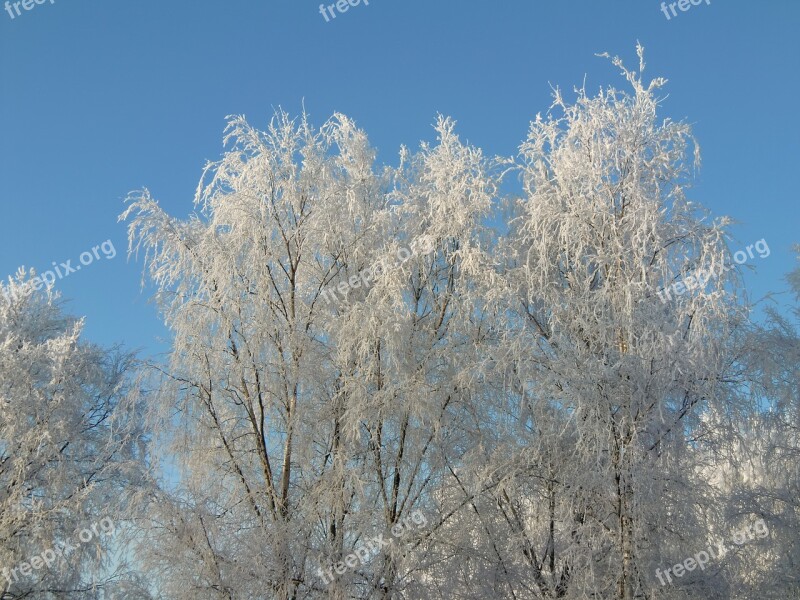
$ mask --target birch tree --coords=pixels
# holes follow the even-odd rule
[[[729,585],[745,594],[767,598],[793,597],[800,593],[800,480],[800,328],[800,310],[797,303],[800,298],[800,266],[788,275],[790,303],[767,305],[765,321],[753,323],[743,346],[743,361],[748,383],[740,392],[752,396],[758,409],[741,420],[735,440],[737,452],[729,454],[724,465],[728,483],[727,509],[730,519],[740,522],[763,518],[770,535],[756,544],[750,544],[729,558],[725,575]],[[800,257],[800,246],[794,249]]]
[[[139,484],[145,437],[135,414],[125,404],[126,379],[131,371],[133,357],[117,349],[106,350],[81,341],[83,321],[64,314],[57,296],[48,291],[38,291],[33,275],[21,271],[6,285],[0,283],[0,492],[0,598],[109,598],[122,588],[136,589],[135,580],[122,562],[110,561],[114,530],[124,524],[119,518],[122,492]],[[90,539],[77,539],[85,529]],[[141,597],[132,594],[118,597]]]
[[[592,98],[581,88],[574,103],[567,103],[558,90],[548,119],[537,117],[519,154],[524,195],[517,203],[503,257],[510,313],[503,357],[496,371],[508,374],[507,411],[524,427],[506,435],[504,456],[520,455],[520,466],[497,498],[501,527],[491,539],[518,555],[503,557],[503,570],[521,562],[524,567],[515,592],[519,597],[564,598],[602,597],[624,599],[652,597],[658,587],[649,567],[672,562],[668,552],[701,534],[711,501],[709,486],[697,478],[686,448],[704,410],[730,401],[725,384],[731,342],[744,317],[735,272],[726,269],[726,219],[713,219],[688,197],[692,172],[699,163],[699,151],[686,124],[657,119],[658,93],[665,80],[642,81],[643,58],[639,47],[640,71],[631,71],[615,60],[632,91],[604,90]],[[658,294],[676,283],[683,285],[681,293]]]
[[[136,496],[144,524],[136,554],[169,598],[442,598],[585,599],[735,598],[738,585],[755,585],[734,562],[664,587],[655,569],[674,565],[723,533],[730,520],[756,514],[752,493],[747,510],[734,515],[735,499],[718,472],[737,461],[733,439],[760,409],[749,390],[780,379],[783,402],[791,405],[793,363],[783,372],[775,361],[753,362],[742,344],[756,345],[738,271],[730,265],[728,218],[713,218],[693,197],[691,184],[701,158],[688,124],[659,118],[663,78],[645,82],[643,52],[639,47],[639,70],[631,71],[616,58],[626,89],[579,90],[571,103],[557,90],[548,117],[537,116],[515,158],[490,158],[458,137],[453,120],[440,116],[435,125],[436,140],[412,152],[402,147],[398,167],[378,167],[365,133],[340,114],[318,129],[279,110],[264,132],[237,116],[229,121],[223,158],[206,166],[189,218],[170,217],[147,190],[135,193],[121,219],[128,221],[131,254],[140,253],[174,343],[167,363],[150,365],[160,378],[153,400],[161,482]],[[788,463],[795,456],[780,445],[791,428],[757,419],[775,433],[773,451]],[[786,502],[795,480],[775,473],[760,491],[762,501],[777,486]],[[519,194],[503,193],[511,175],[519,176]],[[780,591],[795,585],[782,570]]]
[[[176,338],[161,393],[165,408],[177,410],[181,428],[171,448],[180,457],[181,489],[172,509],[153,506],[153,532],[163,534],[150,559],[163,568],[170,595],[183,598],[201,591],[222,598],[252,597],[267,590],[271,597],[390,597],[401,578],[403,549],[399,543],[373,560],[333,577],[328,567],[343,560],[371,535],[391,530],[422,505],[425,491],[441,468],[435,442],[460,391],[436,373],[447,366],[425,366],[432,347],[440,355],[454,306],[452,258],[428,256],[447,243],[451,255],[459,250],[454,236],[469,236],[474,213],[486,207],[489,190],[480,178],[481,155],[460,145],[448,123],[439,123],[442,150],[427,151],[412,166],[429,176],[427,206],[399,205],[388,186],[402,175],[377,172],[365,135],[340,115],[315,132],[304,118],[298,122],[279,112],[266,132],[256,130],[240,118],[232,119],[227,137],[234,145],[219,163],[209,166],[210,181],[200,186],[195,201],[198,213],[185,222],[168,217],[146,191],[136,196],[122,218],[129,218],[132,250],[143,250],[150,276],[159,288],[158,302]],[[479,201],[462,220],[438,221],[467,190]],[[424,229],[408,229],[414,211],[436,211]],[[165,561],[177,554],[186,562],[167,567]],[[464,177],[464,190],[452,188],[451,179]]]

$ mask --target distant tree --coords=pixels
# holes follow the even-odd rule
[[[764,519],[770,533],[769,537],[731,557],[727,575],[734,588],[745,596],[775,599],[800,597],[800,305],[800,266],[787,276],[794,303],[783,311],[776,305],[767,306],[765,320],[753,324],[743,345],[742,360],[748,382],[739,393],[752,395],[758,408],[740,422],[736,436],[733,441],[735,451],[728,453],[723,467],[728,487],[728,512],[731,519]]]
[[[133,364],[133,357],[116,349],[106,350],[80,340],[83,321],[65,315],[55,295],[46,291],[36,291],[35,281],[21,271],[7,286],[0,283],[0,491],[0,598],[7,600],[22,598],[52,599],[124,597],[108,595],[133,581],[123,561],[113,560],[115,549],[110,531],[124,527],[120,518],[125,492],[139,483],[145,437],[134,414],[124,406],[127,377]],[[93,533],[89,543],[80,543],[78,533],[86,529]]]

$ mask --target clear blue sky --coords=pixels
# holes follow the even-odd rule
[[[800,40],[799,0],[711,0],[667,20],[657,0],[492,0],[371,0],[326,23],[316,2],[308,0],[59,0],[47,1],[12,19],[4,9],[0,16],[0,274],[4,279],[22,265],[42,270],[78,255],[111,238],[119,254],[112,260],[102,259],[57,283],[73,313],[87,316],[87,335],[91,340],[157,351],[156,337],[165,335],[153,307],[140,292],[141,263],[127,262],[125,228],[116,221],[128,191],[147,186],[171,214],[186,216],[204,161],[219,158],[226,114],[245,114],[255,125],[265,125],[276,106],[297,114],[304,105],[317,125],[337,110],[354,118],[380,150],[380,160],[394,164],[400,143],[414,147],[433,136],[431,125],[439,112],[456,118],[461,136],[490,153],[512,154],[527,133],[528,122],[550,105],[550,83],[569,90],[587,77],[587,88],[622,83],[615,68],[594,53],[620,54],[634,67],[636,40],[644,43],[650,75],[669,78],[663,115],[692,122],[705,158],[692,198],[742,223],[733,230],[744,245],[765,237],[773,253],[748,280],[756,294],[785,288],[781,277],[794,265],[790,245],[800,241],[796,176],[800,145]]]

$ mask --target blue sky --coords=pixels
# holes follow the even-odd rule
[[[87,315],[87,338],[106,344],[120,342],[154,353],[164,332],[153,307],[140,291],[141,263],[126,260],[126,229],[116,221],[128,191],[147,186],[172,215],[186,216],[205,161],[219,158],[226,114],[245,114],[254,125],[263,126],[278,105],[295,114],[304,105],[318,126],[336,110],[351,116],[366,130],[382,161],[394,164],[400,144],[416,147],[421,139],[430,139],[437,112],[456,118],[461,136],[492,154],[514,154],[532,118],[550,105],[550,83],[569,90],[586,79],[588,89],[622,83],[615,68],[595,53],[620,54],[634,67],[636,40],[645,46],[649,74],[670,79],[662,115],[692,122],[705,158],[692,197],[719,215],[728,214],[740,222],[733,231],[743,245],[766,237],[772,253],[748,279],[755,295],[786,288],[781,277],[795,265],[790,245],[800,242],[795,176],[800,147],[800,39],[800,3],[796,0],[711,0],[667,20],[657,0],[560,0],[556,3],[527,0],[369,0],[326,23],[316,2],[304,0],[160,0],[49,0],[12,19],[4,9],[0,16],[0,275],[5,278],[23,264],[41,271],[80,254],[110,238],[119,254],[112,260],[102,258],[57,283],[73,314]]]

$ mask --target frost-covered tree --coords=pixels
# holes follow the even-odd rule
[[[124,407],[126,380],[132,365],[132,356],[116,349],[106,350],[80,340],[83,321],[65,315],[55,294],[36,290],[35,280],[21,271],[6,285],[0,283],[0,569],[0,599],[9,600],[19,598],[53,599],[127,597],[113,594],[131,582],[123,561],[114,560],[114,538],[110,533],[124,526],[120,510],[125,491],[138,484],[144,438],[135,415]],[[92,539],[80,544],[80,532],[88,528]]]
[[[181,475],[171,503],[155,502],[149,513],[156,543],[148,546],[148,562],[161,570],[170,597],[191,597],[200,592],[222,598],[244,598],[266,593],[276,598],[323,597],[391,597],[411,584],[408,569],[420,567],[421,539],[439,527],[439,514],[430,493],[445,472],[452,448],[470,445],[457,426],[473,400],[468,374],[477,349],[470,348],[470,279],[460,272],[481,253],[476,226],[489,208],[493,187],[481,153],[460,143],[449,120],[438,122],[439,143],[410,158],[395,172],[377,170],[365,135],[340,115],[315,132],[305,119],[295,122],[279,112],[266,132],[258,131],[239,118],[231,120],[228,139],[234,143],[196,195],[197,214],[185,222],[168,217],[146,191],[136,197],[122,218],[129,218],[132,249],[144,251],[150,275],[159,288],[158,302],[176,338],[159,397],[168,415],[175,409],[180,427],[173,437],[171,416],[162,420]],[[408,532],[365,562],[333,574],[330,568],[364,545],[366,540],[407,522],[412,514],[423,514],[431,529]]]
[[[480,509],[487,537],[486,557],[494,555],[494,577],[482,580],[493,585],[483,593],[542,598],[651,598],[660,587],[653,569],[682,557],[682,544],[705,536],[704,519],[714,518],[711,490],[697,475],[688,447],[704,411],[731,401],[725,383],[731,341],[743,318],[733,273],[726,270],[725,219],[713,221],[687,197],[693,165],[700,161],[687,125],[657,118],[659,78],[646,85],[639,74],[628,70],[615,60],[633,91],[603,90],[594,97],[579,89],[575,103],[567,103],[558,91],[550,118],[537,117],[519,155],[524,194],[511,208],[510,232],[500,243],[500,278],[507,307],[500,325],[506,338],[494,355],[494,372],[502,375],[507,393],[497,396],[499,415],[509,415],[490,424],[506,425],[485,465],[507,465],[508,457],[518,458],[493,500]],[[677,282],[683,286],[680,294],[662,292]]]
[[[787,276],[794,305],[783,311],[776,306],[767,306],[765,320],[752,325],[744,344],[742,361],[748,384],[740,392],[751,395],[759,408],[737,423],[737,435],[733,440],[735,451],[727,454],[720,468],[725,475],[728,501],[727,511],[731,520],[764,518],[770,536],[755,547],[749,547],[729,558],[725,575],[729,585],[746,597],[775,598],[797,597],[800,593],[800,309],[796,303],[800,298],[800,267]]]
[[[609,599],[736,598],[748,577],[730,577],[735,560],[664,587],[655,572],[693,555],[754,509],[734,515],[729,483],[721,474],[739,452],[732,440],[759,410],[750,391],[780,379],[784,405],[792,403],[797,365],[751,360],[743,343],[751,333],[739,276],[729,265],[727,218],[714,219],[689,197],[700,154],[688,125],[659,117],[661,78],[645,84],[641,47],[638,73],[620,66],[628,90],[579,91],[571,103],[558,91],[548,119],[536,118],[516,158],[490,159],[458,138],[450,118],[436,121],[436,142],[400,152],[400,166],[379,168],[365,134],[340,114],[318,129],[278,111],[265,132],[238,117],[230,120],[223,159],[206,167],[188,219],[170,217],[146,191],[134,194],[122,218],[129,223],[130,252],[141,253],[163,317],[174,335],[168,362],[151,366],[160,378],[153,400],[161,482],[136,495],[142,526],[134,552],[168,599],[466,598]],[[791,429],[772,423],[775,455],[785,462],[761,488],[790,494],[796,479],[783,476],[794,455],[777,451]],[[509,173],[520,175],[520,194],[502,193]],[[785,568],[778,589],[794,589]],[[386,542],[362,555],[378,535]]]

